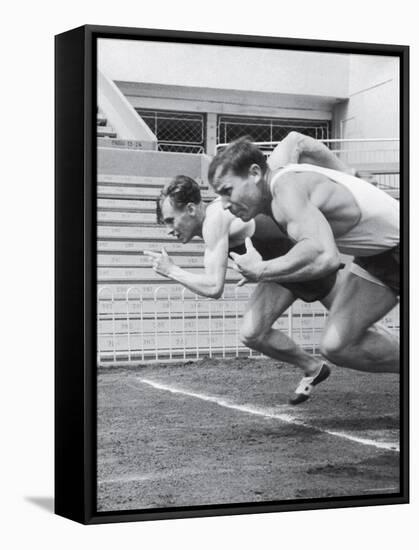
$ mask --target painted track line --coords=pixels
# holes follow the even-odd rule
[[[222,407],[267,418],[274,419],[290,424],[306,428],[364,445],[371,446],[388,451],[399,452],[399,444],[374,440],[369,438],[363,438],[346,433],[332,430],[323,429],[306,423],[296,418],[289,414],[276,412],[272,410],[265,409],[247,405],[239,405],[218,397],[184,390],[142,378],[138,378],[137,381],[150,386],[156,389],[169,392],[175,394],[179,394],[216,404]]]

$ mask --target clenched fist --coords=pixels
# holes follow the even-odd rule
[[[249,282],[257,282],[259,279],[262,267],[262,257],[254,247],[250,238],[249,237],[245,239],[246,252],[243,256],[231,251],[230,256],[234,262],[232,268],[239,272],[244,277],[237,284],[237,286],[241,286]]]

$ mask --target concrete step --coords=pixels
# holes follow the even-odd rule
[[[177,241],[171,236],[169,236],[167,228],[163,226],[143,227],[107,226],[98,225],[97,232],[97,237],[101,239],[115,238],[123,240],[126,239],[151,240],[157,240],[161,242],[167,242],[172,243]],[[194,238],[193,243],[203,242],[202,239]],[[183,245],[186,251],[188,245]]]
[[[200,178],[206,179],[210,158],[205,155],[199,155],[183,153],[170,153],[145,150],[128,149],[116,147],[100,147],[100,141],[97,153],[97,160],[98,174],[138,176],[143,175],[160,177],[165,176],[171,178],[178,174],[184,174],[195,179]]]
[[[105,283],[109,281],[119,281],[123,282],[134,281],[139,282],[144,280],[151,281],[164,279],[164,277],[155,272],[152,268],[121,267],[101,268],[97,268],[97,277],[98,283]],[[235,270],[227,269],[226,278],[227,282],[233,282],[238,280],[239,276]],[[199,268],[191,267],[188,269],[195,274],[204,274],[204,270]]]
[[[163,242],[160,240],[153,241],[138,239],[128,241],[120,240],[103,240],[101,239],[97,241],[97,248],[98,252],[104,251],[116,253],[120,252],[141,253],[145,250],[161,251],[162,245],[169,254],[182,255],[203,255],[204,251],[204,242],[194,241],[185,245],[174,239]]]
[[[110,175],[98,174],[97,181],[98,185],[105,185],[129,187],[129,186],[150,187],[156,187],[161,188],[173,179],[169,177],[160,177],[152,176],[154,177],[140,176],[114,175]]]
[[[97,197],[101,199],[120,199],[138,201],[142,200],[147,201],[154,201],[159,198],[161,189],[159,188],[148,187],[138,188],[123,188],[115,186],[97,186]]]
[[[102,137],[112,138],[116,138],[117,136],[116,132],[110,127],[108,126],[97,126],[97,134],[98,138],[104,138]]]
[[[98,210],[105,211],[109,210],[110,211],[122,212],[125,211],[146,212],[150,212],[156,213],[156,200],[145,200],[139,199],[135,200],[113,199],[97,199],[97,206]]]
[[[113,224],[118,225],[135,225],[137,226],[143,224],[156,224],[156,212],[120,212],[106,211],[98,210],[97,215],[97,222],[101,225],[107,224],[111,225]]]
[[[109,199],[114,199],[155,200],[160,196],[162,187],[138,186],[133,186],[99,185],[97,188],[97,194],[98,198]],[[207,201],[216,199],[216,194],[202,190],[202,197]]]
[[[141,253],[127,254],[112,254],[114,253],[107,254],[99,253],[97,256],[97,265],[100,267],[123,267],[130,267],[143,266],[150,267],[152,260],[147,256]],[[173,261],[180,267],[188,269],[190,267],[203,267],[203,256],[172,256]]]

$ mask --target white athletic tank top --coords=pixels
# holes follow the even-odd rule
[[[341,252],[356,256],[367,256],[374,255],[397,246],[399,242],[399,204],[397,200],[371,184],[361,179],[345,173],[330,169],[308,164],[290,164],[278,170],[270,182],[271,190],[274,183],[284,174],[290,172],[313,172],[321,174],[345,187],[351,193],[361,212],[361,217],[356,226],[342,236],[335,238],[336,245]]]

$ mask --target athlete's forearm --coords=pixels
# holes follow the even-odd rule
[[[269,157],[268,160],[268,164],[271,170],[275,170],[288,164],[298,163],[300,154],[300,151],[298,147],[298,143],[301,135],[296,132],[290,132],[276,147]]]
[[[323,251],[318,251],[309,241],[301,241],[294,246],[290,252],[283,256],[270,260],[261,262],[258,268],[258,280],[262,281],[293,282],[306,281],[319,278],[336,270],[340,264],[340,259],[337,253],[331,253]]]
[[[335,170],[352,173],[348,166],[344,163],[322,142],[308,136],[300,134],[296,134],[295,139],[295,153],[297,156],[297,162],[302,163],[309,163]]]
[[[224,285],[224,281],[217,281],[215,277],[206,273],[202,274],[194,274],[179,267],[180,266],[173,265],[168,275],[169,278],[178,282],[190,290],[202,296],[208,297],[216,299],[220,297],[223,291]]]

